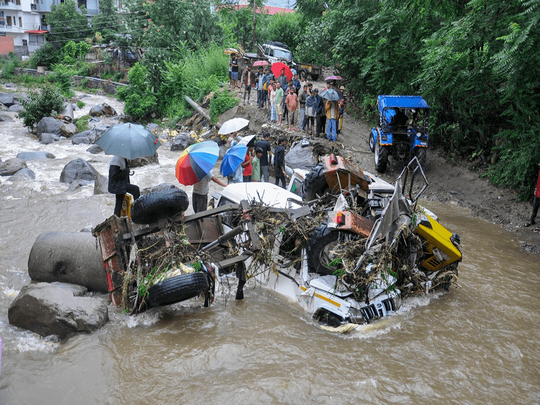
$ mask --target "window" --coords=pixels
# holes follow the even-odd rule
[[[23,27],[22,21],[22,17],[19,17],[19,26],[22,27]]]
[[[28,46],[28,41],[24,39],[22,40],[23,46]]]
[[[21,1],[20,0],[16,0],[16,3],[15,4],[20,6],[21,5]]]
[[[12,26],[12,17],[10,16],[5,17],[7,18],[6,23],[7,21],[7,26]]]

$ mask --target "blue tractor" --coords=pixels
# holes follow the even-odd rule
[[[385,172],[390,154],[396,161],[408,163],[415,155],[423,167],[426,161],[426,152],[428,144],[428,127],[429,107],[426,101],[420,96],[407,96],[379,95],[377,104],[379,111],[379,126],[371,129],[369,137],[369,144],[371,151],[375,153],[375,169],[381,173]]]

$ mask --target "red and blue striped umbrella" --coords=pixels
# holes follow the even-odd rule
[[[180,183],[187,186],[195,184],[205,177],[215,165],[219,156],[219,147],[217,143],[213,141],[206,141],[191,145],[182,152],[176,164],[175,175]]]

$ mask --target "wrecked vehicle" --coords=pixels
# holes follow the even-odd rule
[[[377,171],[383,174],[386,170],[389,156],[392,156],[394,160],[406,163],[416,156],[423,167],[426,162],[426,150],[428,146],[428,127],[429,107],[426,101],[420,96],[405,96],[379,95],[377,101],[379,112],[379,126],[371,129],[369,136],[369,146],[371,151],[375,153],[375,166]]]
[[[348,189],[340,188],[331,205],[327,200],[333,196],[326,192],[312,202],[304,201],[304,208],[279,212],[279,208],[291,208],[281,204],[299,204],[298,196],[267,183],[250,183],[227,186],[217,198],[217,205],[243,200],[250,201],[251,206],[260,205],[268,208],[251,211],[250,216],[262,234],[263,251],[271,254],[256,254],[246,261],[247,279],[253,278],[259,283],[299,303],[318,320],[330,326],[340,327],[345,324],[362,324],[387,315],[398,309],[402,298],[449,286],[457,281],[457,265],[461,258],[458,235],[453,235],[435,220],[428,211],[418,206],[418,199],[427,186],[427,181],[416,159],[406,168],[398,179],[390,197],[387,188],[383,186],[381,199],[386,201],[383,209],[371,201],[377,193],[377,188],[366,193],[365,187],[369,180],[360,170],[351,165],[353,172],[347,180],[339,177],[346,175],[347,162],[328,155],[322,163],[340,166],[339,170],[329,171],[337,178],[327,180],[327,190],[334,190],[333,184],[351,185]],[[306,178],[314,177],[320,170],[316,166]],[[225,227],[234,227],[236,223],[224,220]]]
[[[323,324],[349,330],[394,312],[399,308],[402,299],[449,286],[457,282],[457,266],[461,258],[458,236],[451,233],[436,221],[431,213],[418,205],[418,199],[427,186],[427,180],[416,158],[402,172],[390,194],[388,184],[379,179],[379,185],[359,169],[337,156],[329,155],[324,159],[333,170],[327,170],[337,179],[326,178],[328,187],[314,199],[305,198],[264,182],[231,184],[215,197],[215,208],[188,216],[183,216],[185,193],[176,188],[143,195],[134,204],[132,211],[133,221],[126,217],[111,217],[92,231],[99,241],[113,303],[132,313],[138,313],[150,308],[182,301],[198,296],[204,298],[204,306],[210,305],[223,284],[232,277],[238,279],[236,298],[242,299],[245,282],[255,283],[271,289],[298,303]],[[315,168],[305,178],[310,178],[319,169]]]

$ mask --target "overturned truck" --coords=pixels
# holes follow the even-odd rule
[[[166,195],[184,193],[176,188],[162,190],[160,195],[143,196],[133,204],[132,219],[112,217],[92,230],[99,240],[112,302],[135,314],[152,307],[175,303],[200,295],[208,307],[226,280],[238,278],[236,298],[241,300],[246,282],[271,289],[298,303],[319,321],[327,326],[350,329],[395,312],[400,306],[402,299],[449,287],[457,282],[458,264],[461,259],[460,239],[438,223],[436,216],[417,203],[428,184],[416,157],[403,171],[393,187],[380,187],[384,182],[372,175],[366,175],[341,157],[331,155],[322,159],[326,169],[314,168],[306,177],[302,197],[267,183],[231,184],[215,197],[214,209],[188,216],[182,215],[187,206],[179,206]]]

